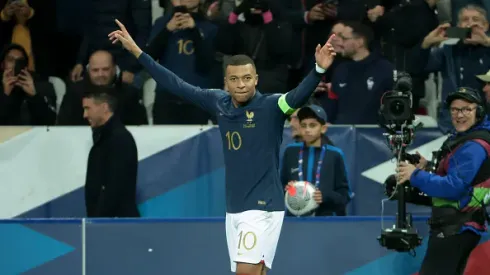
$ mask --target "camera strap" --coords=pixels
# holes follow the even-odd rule
[[[315,177],[315,187],[319,189],[320,181],[320,177],[323,160],[326,152],[327,146],[328,145],[322,145],[321,153],[320,154],[317,164],[316,172]],[[304,181],[303,165],[304,161],[303,162],[304,148],[304,144],[303,142],[300,148],[298,163],[298,173],[299,181]]]
[[[435,165],[435,170],[437,170],[442,160],[450,154],[454,150],[465,142],[470,140],[480,139],[486,141],[490,145],[490,131],[486,130],[477,130],[462,136],[452,139],[449,137],[443,144],[437,154]]]
[[[432,229],[436,231],[444,231],[444,235],[448,236],[457,233],[465,223],[474,222],[480,225],[484,225],[487,220],[490,224],[490,217],[487,212],[485,207],[486,207],[483,200],[478,202],[481,203],[481,209],[471,212],[463,212],[455,208],[437,207],[432,207],[432,217],[428,222]],[[474,140],[479,143],[484,142],[490,146],[490,131],[486,130],[479,130],[451,140],[450,139],[446,140],[441,148],[437,161],[439,163],[445,159],[448,155],[465,142],[470,140]],[[487,152],[487,159],[482,164],[479,170],[472,181],[471,186],[475,186],[486,181],[490,178],[490,150],[482,144]]]

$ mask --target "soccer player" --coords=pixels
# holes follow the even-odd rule
[[[140,49],[122,24],[116,20],[120,29],[107,35],[113,43],[121,42],[122,46],[133,54],[159,85],[163,86],[168,91],[190,101],[216,116],[222,137],[225,163],[226,197],[226,232],[232,272],[242,275],[264,275],[271,268],[284,217],[284,197],[279,175],[279,152],[285,119],[297,108],[305,104],[320,82],[322,75],[332,63],[335,53],[329,41],[322,47],[318,45],[315,53],[316,67],[302,82],[298,87],[285,94],[272,94],[264,95],[256,91],[258,77],[253,60],[244,55],[232,56],[226,66],[225,82],[228,92],[221,90],[201,89],[185,82],[172,72],[157,63]]]

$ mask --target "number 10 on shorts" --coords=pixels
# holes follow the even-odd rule
[[[248,251],[253,249],[256,246],[257,242],[257,237],[255,233],[250,231],[248,232],[246,232],[240,231],[239,235],[238,250],[240,250],[243,248]]]

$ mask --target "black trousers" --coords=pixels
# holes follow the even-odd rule
[[[470,231],[464,231],[463,233],[444,238],[439,238],[433,234],[429,238],[428,246],[419,275],[462,275],[464,272],[468,258],[473,250],[479,243],[481,236],[478,235]]]

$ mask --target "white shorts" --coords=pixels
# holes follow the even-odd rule
[[[236,273],[236,268],[237,262],[256,264],[263,262],[268,269],[271,269],[282,227],[284,216],[284,211],[279,211],[271,212],[256,210],[251,210],[238,213],[226,213],[226,235],[231,264],[231,271]]]

